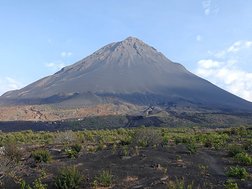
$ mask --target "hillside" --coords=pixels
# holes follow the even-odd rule
[[[88,107],[97,105],[110,103],[114,104],[127,102],[135,105],[148,106],[152,105],[164,107],[191,107],[196,110],[201,108],[214,111],[235,112],[252,112],[252,103],[246,101],[219,88],[207,81],[191,73],[180,64],[172,62],[154,48],[146,44],[137,38],[130,37],[122,41],[109,44],[103,47],[89,56],[72,65],[66,67],[53,75],[41,79],[19,90],[8,92],[1,96],[0,104],[14,105],[51,104],[66,108]]]

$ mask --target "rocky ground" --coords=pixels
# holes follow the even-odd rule
[[[103,104],[99,105],[80,108],[59,108],[55,106],[49,105],[36,105],[14,106],[4,106],[0,107],[0,120],[3,121],[53,121],[69,119],[76,119],[86,117],[97,116],[116,115],[120,115],[128,113],[137,110],[137,107],[126,103],[124,104],[115,105],[113,104]]]
[[[231,189],[232,187],[246,189],[252,188],[252,167],[251,130],[237,129],[214,130],[216,131],[204,130],[179,129],[175,130],[142,128],[141,129],[92,131],[87,131],[75,133],[70,131],[63,133],[33,133],[29,132],[25,133],[8,134],[0,141],[4,141],[16,136],[23,137],[23,144],[18,146],[23,151],[20,163],[16,165],[15,169],[17,169],[15,176],[16,180],[12,177],[6,177],[3,181],[5,189],[20,188],[20,178],[32,187],[39,177],[41,182],[49,189],[55,188],[55,179],[62,168],[66,168],[75,167],[81,175],[81,181],[78,188],[89,188],[140,189],[191,188],[204,189],[208,188],[219,189]],[[63,143],[63,141],[70,142],[74,135],[82,139],[77,141],[81,148],[80,152],[73,155],[68,151],[72,143]],[[37,162],[33,155],[35,150],[41,150],[50,154],[50,160],[43,162]],[[230,173],[231,167],[238,167],[235,173]],[[33,141],[34,144],[28,144],[28,140]],[[100,176],[105,172],[107,176]],[[41,142],[50,144],[40,144]]]

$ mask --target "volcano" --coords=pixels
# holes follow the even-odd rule
[[[209,109],[210,110],[242,112],[252,111],[252,103],[242,99],[234,95],[193,74],[180,64],[172,62],[154,48],[134,37],[129,37],[122,41],[109,44],[103,47],[89,56],[69,66],[65,67],[53,75],[43,78],[19,90],[10,91],[2,95],[0,99],[2,104],[59,104],[63,106],[70,106],[74,107],[85,106],[91,106],[95,104],[125,102],[137,105],[167,107],[171,106],[176,107],[188,107]]]

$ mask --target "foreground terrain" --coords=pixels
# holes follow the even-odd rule
[[[140,128],[105,130],[94,130],[51,132],[36,132],[28,131],[5,133],[0,133],[0,175],[1,187],[6,188],[42,189],[65,188],[158,188],[224,188],[228,189],[247,188],[252,188],[252,129],[249,127],[243,127],[224,129],[175,128],[162,128],[140,127]]]

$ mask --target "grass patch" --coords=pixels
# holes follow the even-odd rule
[[[50,154],[47,150],[39,149],[34,151],[33,150],[32,155],[33,159],[38,163],[45,162],[43,163],[47,163],[50,162],[52,158]]]
[[[239,163],[245,165],[252,165],[252,158],[248,153],[242,152],[237,154],[236,154],[234,158],[238,164]]]
[[[61,169],[59,173],[55,179],[54,184],[55,182],[55,187],[58,189],[78,189],[82,180],[82,176],[80,172],[75,168],[77,167],[72,166],[70,167],[68,167]]]
[[[94,181],[93,183],[94,187],[98,187],[99,186],[104,187],[108,187],[112,185],[113,176],[110,171],[104,170],[102,171],[96,176]]]
[[[247,172],[245,168],[238,166],[234,166],[236,167],[230,167],[227,172],[227,176],[229,177],[233,177],[241,179],[245,179],[249,177],[249,173]]]

